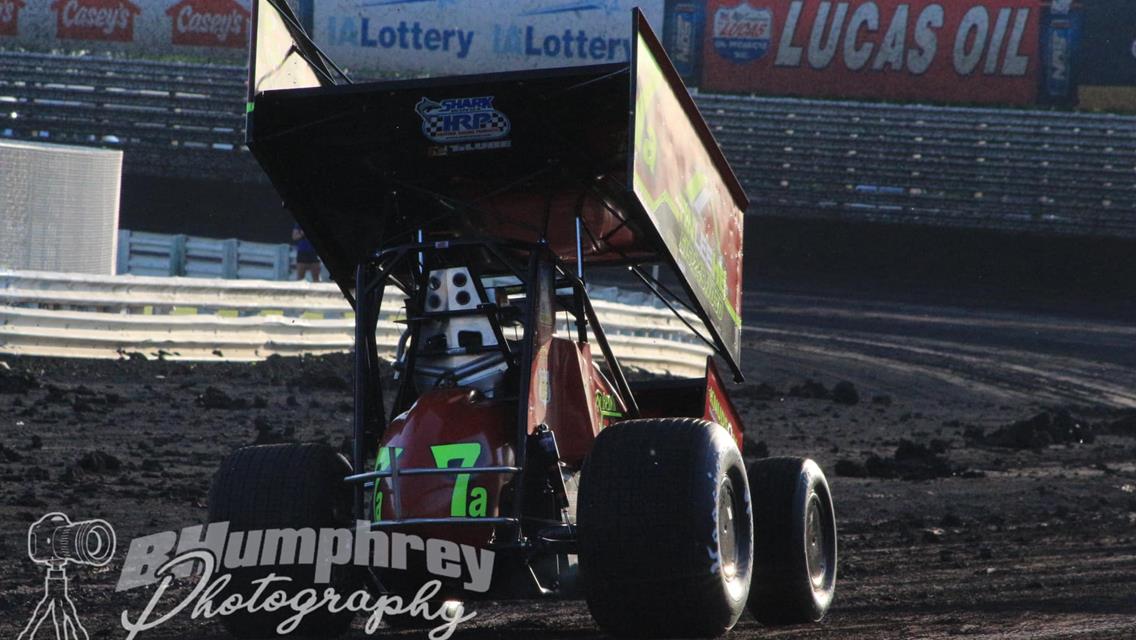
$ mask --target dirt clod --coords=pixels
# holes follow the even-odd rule
[[[1067,410],[1042,411],[1031,418],[1009,424],[979,438],[980,442],[989,446],[1016,449],[1040,449],[1053,444],[1091,443],[1095,440],[1093,429],[1087,424],[1076,419]]]
[[[4,363],[4,367],[0,367],[0,394],[13,394],[22,395],[40,387],[40,382],[30,373],[26,371],[14,370]]]
[[[948,477],[962,474],[965,470],[957,465],[951,463],[946,456],[936,452],[926,445],[902,439],[891,458],[885,458],[873,453],[865,460],[864,467],[867,476],[886,479],[895,478],[906,480],[926,480],[943,477]],[[859,472],[856,467],[845,465],[844,470],[850,473]]]
[[[835,403],[852,406],[859,403],[860,397],[857,388],[851,382],[845,381],[841,381],[834,386],[831,393],[832,399]]]
[[[1126,437],[1136,437],[1136,411],[1126,411],[1121,417],[1095,425],[1093,430],[1098,433]]]
[[[101,474],[116,473],[122,469],[122,462],[116,457],[100,450],[96,450],[83,454],[76,462],[77,467],[83,471],[88,473]]]
[[[7,462],[18,462],[23,459],[23,455],[14,450],[0,443],[0,460]]]
[[[247,401],[242,398],[234,398],[227,393],[213,386],[209,386],[203,394],[198,397],[198,404],[207,409],[220,409],[227,410],[244,409],[247,405]]]
[[[802,383],[791,387],[788,392],[789,397],[809,399],[831,399],[832,395],[828,388],[821,383],[811,379],[808,379]]]
[[[863,478],[870,477],[864,463],[849,459],[839,459],[834,466],[834,471],[837,476],[857,478]]]
[[[924,529],[922,535],[923,541],[927,543],[939,543],[943,540],[945,533],[943,529],[935,527],[933,528]]]

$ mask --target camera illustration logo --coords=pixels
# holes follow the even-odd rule
[[[64,513],[54,512],[45,515],[28,528],[28,555],[32,562],[48,566],[44,595],[37,605],[28,623],[16,640],[31,640],[46,621],[53,628],[56,640],[88,640],[89,636],[79,619],[73,602],[68,593],[68,580],[65,568],[68,563],[99,567],[109,563],[115,551],[116,537],[114,530],[105,520],[97,519],[73,522]]]

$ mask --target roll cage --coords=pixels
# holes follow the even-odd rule
[[[426,345],[422,343],[422,324],[441,318],[474,315],[487,318],[497,339],[494,346],[455,347],[471,355],[493,351],[501,353],[515,382],[516,394],[499,399],[517,402],[514,448],[516,465],[454,468],[400,469],[395,455],[388,469],[352,474],[344,480],[354,485],[353,508],[356,519],[368,519],[366,493],[379,479],[390,478],[394,518],[371,522],[372,529],[428,524],[503,524],[512,531],[501,539],[525,547],[536,544],[523,533],[526,458],[529,447],[528,402],[536,332],[532,330],[539,312],[540,296],[550,295],[556,311],[568,313],[576,342],[587,343],[590,335],[603,354],[608,376],[629,417],[638,417],[639,409],[625,373],[611,349],[579,272],[573,272],[543,243],[526,243],[485,238],[462,238],[410,243],[383,249],[357,267],[355,286],[355,401],[352,454],[353,467],[357,472],[378,454],[376,447],[391,419],[411,406],[418,395],[414,383],[416,367]],[[398,493],[399,475],[458,474],[511,474],[514,478],[514,499],[510,513],[499,517],[453,518],[403,518]],[[392,285],[406,294],[406,335],[404,356],[396,366],[398,387],[389,411],[384,406],[375,329],[387,285]],[[470,310],[426,311],[426,300],[430,290],[429,275],[434,269],[457,265],[468,267],[483,302]],[[488,276],[508,281],[506,297],[491,297],[483,281]],[[524,330],[519,340],[507,340],[502,320],[516,320]],[[544,532],[544,546],[565,541],[551,532]],[[548,273],[547,283],[542,282],[541,272]],[[514,305],[508,297],[520,294]]]

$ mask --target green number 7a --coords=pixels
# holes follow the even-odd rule
[[[451,504],[451,517],[485,517],[487,509],[487,490],[483,487],[468,488],[470,473],[456,475]],[[458,443],[432,446],[431,451],[438,468],[449,468],[452,461],[458,461],[460,468],[474,467],[481,453],[481,443],[474,443]]]

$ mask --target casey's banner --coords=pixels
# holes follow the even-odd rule
[[[143,55],[166,55],[199,57],[213,62],[238,63],[246,59],[251,22],[250,0],[0,0],[0,48],[12,47],[35,51],[74,50],[105,52],[126,52]]]
[[[1037,94],[1039,66],[1038,51],[1041,4],[1040,0],[849,0],[709,0],[706,21],[702,85],[704,90],[799,96],[939,101],[944,102],[1017,104],[1034,103]]]

